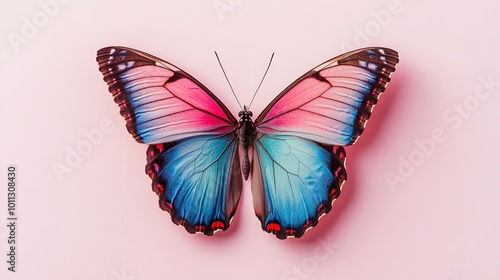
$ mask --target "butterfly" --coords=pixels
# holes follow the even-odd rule
[[[304,74],[285,89],[252,121],[253,113],[245,106],[236,118],[214,94],[191,75],[170,63],[149,54],[130,48],[113,46],[100,49],[97,53],[99,68],[126,123],[126,127],[137,142],[148,144],[145,170],[152,181],[152,189],[159,197],[159,207],[170,213],[173,222],[184,227],[188,232],[210,235],[228,228],[237,208],[242,190],[243,181],[251,177],[251,188],[255,213],[265,231],[273,234],[280,239],[299,237],[317,224],[320,218],[331,210],[333,202],[338,198],[347,176],[345,165],[346,153],[343,146],[353,144],[362,133],[374,107],[389,81],[399,61],[397,52],[387,48],[373,47],[354,50],[328,60]]]

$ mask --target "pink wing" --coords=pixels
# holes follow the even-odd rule
[[[121,108],[120,112],[126,120],[126,125],[128,130],[138,142],[152,144],[170,142],[194,136],[205,135],[225,134],[235,129],[237,121],[219,99],[194,78],[174,65],[141,51],[123,47],[107,47],[98,51],[97,58],[99,69],[102,73],[116,102]]]
[[[293,83],[274,99],[255,121],[258,131],[265,134],[288,135],[296,136],[331,145],[345,145],[354,143],[362,132],[374,106],[380,95],[384,90],[399,60],[397,52],[386,48],[368,48],[353,51],[327,61],[308,72]]]

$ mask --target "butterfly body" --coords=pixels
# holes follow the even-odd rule
[[[244,110],[240,111],[238,115],[239,115],[240,119],[238,123],[237,129],[238,141],[242,151],[242,158],[241,167],[245,180],[247,180],[249,176],[251,168],[251,165],[249,157],[249,148],[252,146],[255,139],[256,131],[255,125],[251,118],[252,118],[253,114],[252,112],[248,110],[246,106],[244,106]]]
[[[188,232],[212,235],[217,231],[227,229],[237,208],[242,190],[243,181],[250,178],[255,212],[264,230],[279,238],[300,237],[309,229],[315,226],[321,217],[332,209],[332,204],[339,196],[347,175],[345,167],[346,154],[343,146],[353,144],[361,134],[380,95],[384,91],[399,60],[397,52],[387,48],[368,48],[355,50],[326,61],[304,74],[282,92],[253,120],[253,114],[245,105],[236,118],[215,95],[192,76],[170,63],[143,52],[126,47],[106,47],[97,52],[97,62],[124,119],[128,130],[137,141],[148,145],[145,171],[152,180],[152,189],[158,195],[160,208],[168,212],[175,224],[183,226]]]

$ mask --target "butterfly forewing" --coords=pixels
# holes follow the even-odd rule
[[[98,50],[97,57],[100,70],[109,86],[109,90],[113,95],[115,101],[120,107],[120,111],[126,122],[127,129],[138,142],[150,144],[163,143],[200,135],[227,133],[234,130],[237,122],[226,107],[207,89],[199,82],[183,71],[173,65],[152,56],[136,50],[120,47],[109,47]]]
[[[320,65],[307,73],[293,83],[271,102],[255,121],[258,131],[269,134],[292,135],[331,145],[343,145],[352,144],[362,132],[374,106],[377,102],[379,95],[383,92],[398,61],[398,57],[395,51],[385,48],[369,48],[351,52],[332,59]]]

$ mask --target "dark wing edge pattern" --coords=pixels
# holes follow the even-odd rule
[[[397,52],[391,49],[375,47],[376,48],[366,48],[359,51],[354,51],[345,55],[340,57],[338,61],[338,65],[348,65],[360,67],[359,61],[364,61],[368,66],[371,62],[378,66],[376,71],[372,69],[372,73],[376,74],[377,80],[371,93],[366,95],[362,103],[364,104],[364,108],[360,108],[355,122],[356,130],[356,134],[352,136],[352,140],[348,145],[354,144],[365,129],[367,122],[370,117],[374,107],[377,103],[381,94],[385,91],[386,87],[390,81],[392,73],[394,72],[399,61],[399,56]],[[372,56],[374,51],[384,54],[381,56]],[[382,56],[385,60],[380,59]]]

